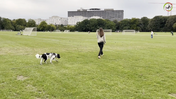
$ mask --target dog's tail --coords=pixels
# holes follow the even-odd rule
[[[41,55],[37,54],[35,55],[37,59],[40,59],[41,57]]]

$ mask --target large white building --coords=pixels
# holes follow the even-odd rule
[[[82,9],[78,9],[77,11],[68,11],[68,25],[75,25],[75,23],[82,21],[84,21],[81,19],[92,19],[92,18],[96,19],[100,18],[103,19],[107,19],[112,21],[116,20],[120,21],[123,20],[124,14],[124,10],[120,10],[108,9],[101,10],[100,8],[98,8],[84,9],[80,8]]]
[[[68,23],[68,18],[65,18],[57,16],[51,16],[53,17],[49,17],[49,19],[44,19],[38,18],[40,19],[34,19],[34,20],[38,26],[42,21],[44,21],[48,24],[59,25],[63,24],[61,25],[67,25]]]
[[[38,26],[42,21],[46,21],[46,20],[39,18],[38,19],[34,19],[34,20]]]
[[[91,19],[104,19],[102,17],[96,16],[89,17],[79,16],[75,16],[71,17],[68,17],[68,25],[76,25],[77,22],[80,22],[86,19],[90,20]]]
[[[78,21],[79,22],[80,22],[86,19],[105,19],[112,20],[110,21],[116,20],[120,21],[123,20],[124,15],[124,11],[122,10],[106,9],[102,10],[99,8],[93,8],[89,9],[79,9],[76,11],[68,11],[68,18],[58,17],[60,16],[55,16],[49,17],[49,19],[34,19],[37,25],[39,25],[42,21],[46,21],[47,24],[59,25],[63,24],[61,25],[76,25]]]

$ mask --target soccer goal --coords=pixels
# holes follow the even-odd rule
[[[103,29],[104,33],[107,35],[112,35],[112,29]],[[96,31],[97,33],[99,29],[97,29]]]
[[[130,34],[128,33],[132,34],[135,34],[136,31],[134,30],[123,30],[122,33],[124,34],[128,34],[126,33]]]
[[[36,36],[37,34],[37,27],[26,27],[23,31],[23,35]]]
[[[66,33],[71,31],[69,30],[64,30],[65,33],[66,31]]]

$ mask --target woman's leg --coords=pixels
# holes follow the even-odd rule
[[[103,53],[103,47],[104,43],[102,42],[100,43],[98,43],[100,50],[98,56],[102,55]]]

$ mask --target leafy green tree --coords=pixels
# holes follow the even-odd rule
[[[90,29],[90,22],[87,18],[86,20],[82,21],[83,26],[81,31],[89,31]]]
[[[2,28],[6,30],[15,30],[15,29],[12,24],[11,20],[6,18],[3,18],[2,21]]]
[[[42,21],[39,25],[37,30],[43,31],[47,31],[47,23],[44,21]]]
[[[175,22],[176,24],[176,15],[172,15],[174,16],[169,16],[169,17],[166,22],[165,26],[167,29],[167,31],[173,31],[173,26]]]
[[[75,31],[75,26],[68,25],[67,24],[66,29],[71,31]]]
[[[148,24],[149,29],[157,32],[163,31],[163,28],[165,28],[166,19],[165,21],[166,18],[162,16],[155,16],[154,18],[150,20],[149,25]]]
[[[141,23],[140,27],[142,32],[148,32],[149,31],[148,26],[150,19],[146,17],[142,17],[141,19]]]
[[[119,29],[121,30],[125,30],[130,29],[130,19],[125,19],[119,22]]]
[[[90,22],[89,21],[90,27],[90,32],[94,32],[99,28],[98,24],[97,19],[91,19],[89,20]]]
[[[25,27],[20,25],[16,25],[16,31],[24,30],[25,28]]]
[[[176,31],[176,23],[174,23],[173,26],[173,30]]]
[[[104,20],[105,22],[105,27],[102,28],[107,29],[112,29],[112,31],[115,31],[116,29],[116,24],[112,21],[108,20]]]
[[[17,19],[16,21],[16,25],[26,26],[27,24],[26,20],[24,19]]]
[[[47,26],[47,31],[52,31],[56,30],[56,26],[52,24],[48,25]]]
[[[27,27],[36,27],[36,22],[34,20],[30,19],[29,19],[27,23]]]
[[[2,28],[2,18],[0,16],[0,31]]]
[[[103,19],[97,19],[97,24],[99,29],[101,26],[101,28],[105,28],[106,24],[105,20]]]
[[[65,28],[63,24],[60,25],[58,25],[57,28],[58,29],[61,31],[63,31],[67,28],[66,27]]]
[[[141,31],[141,27],[140,29],[141,24],[142,24],[140,19],[136,18],[132,18],[131,20],[130,18],[130,29],[132,29],[137,31]]]
[[[119,30],[119,25],[120,25],[118,21],[116,20],[112,21],[115,23],[115,30]]]

